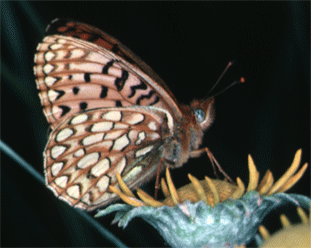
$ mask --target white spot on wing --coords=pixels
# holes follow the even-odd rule
[[[64,162],[57,162],[53,164],[52,163],[51,170],[52,176],[56,176],[62,169],[64,164]]]
[[[92,135],[86,137],[82,140],[82,144],[86,146],[96,143],[102,140],[104,135],[103,133],[100,133]]]
[[[62,48],[64,46],[61,44],[52,44],[50,47],[50,49],[55,50]]]
[[[153,149],[153,145],[149,146],[143,148],[136,151],[135,156],[138,157],[139,157],[146,154],[152,150]]]
[[[85,152],[83,148],[82,148],[78,150],[74,153],[74,157],[79,157],[85,154]]]
[[[71,51],[71,58],[79,58],[85,55],[85,52],[81,49],[75,49]]]
[[[146,133],[143,131],[142,131],[138,133],[138,138],[135,143],[135,145],[140,145],[142,141],[146,138]]]
[[[90,131],[93,132],[100,132],[107,131],[111,130],[113,126],[113,122],[98,122],[100,123],[96,123],[92,126]]]
[[[54,70],[54,66],[50,64],[47,64],[43,66],[43,71],[46,75],[47,74]]]
[[[119,111],[110,111],[108,112],[103,114],[102,117],[104,119],[112,121],[120,121],[122,117],[121,112]]]
[[[83,169],[89,166],[94,164],[98,161],[100,156],[99,152],[94,152],[89,154],[88,154],[78,161],[80,162],[77,163],[77,167],[81,169]]]
[[[96,177],[100,176],[100,175],[105,173],[110,167],[110,162],[108,158],[105,158],[102,160],[94,166],[91,170],[91,174],[95,176]]]
[[[90,194],[88,193],[84,195],[81,199],[82,202],[88,205],[90,205],[91,204],[90,199]]]
[[[149,138],[153,140],[159,139],[160,137],[160,135],[156,132],[152,132],[154,133],[148,133],[148,138]]]
[[[58,92],[53,90],[49,90],[48,93],[48,97],[51,102],[54,102],[59,95],[59,93]]]
[[[57,42],[61,44],[64,44],[68,42],[64,39],[57,39]]]
[[[118,150],[120,151],[124,149],[130,144],[130,140],[128,139],[127,134],[125,134],[116,140],[115,141],[113,146],[113,150]]]
[[[101,192],[106,191],[109,185],[109,177],[107,176],[103,176],[96,184],[96,185],[99,189]]]
[[[56,137],[56,141],[59,142],[65,140],[73,135],[74,131],[73,130],[69,128],[64,128],[66,129],[63,129],[58,133]]]
[[[115,129],[127,129],[128,127],[128,125],[121,123],[115,123],[114,128]]]
[[[45,82],[47,86],[51,86],[58,80],[54,77],[48,76],[45,78]]]
[[[67,184],[68,180],[68,177],[66,176],[60,176],[62,177],[58,177],[54,180],[55,184],[61,188],[65,188]]]
[[[113,140],[121,136],[124,132],[123,130],[118,130],[114,131],[114,130],[110,132],[107,132],[104,138],[106,140],[113,139]]]
[[[59,145],[52,147],[51,150],[51,156],[54,160],[55,159],[65,152],[67,148],[64,146],[57,146]]]
[[[46,53],[45,54],[45,60],[48,61],[52,60],[55,56],[55,54],[53,52],[49,51]]]
[[[135,125],[142,122],[144,119],[145,118],[143,114],[139,113],[135,113],[131,115],[127,118],[126,123],[133,125]]]
[[[84,122],[88,119],[88,115],[86,114],[81,114],[79,115],[78,115],[71,119],[71,124],[79,124]]]
[[[74,185],[70,187],[69,187],[66,191],[69,196],[75,199],[78,199],[80,195],[80,189],[79,185]]]
[[[157,130],[157,125],[154,121],[150,121],[148,125],[149,129],[153,130],[153,131]]]

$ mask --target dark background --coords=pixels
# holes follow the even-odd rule
[[[309,132],[310,110],[309,53],[310,36],[309,2],[152,2],[113,2],[59,1],[51,2],[42,1],[38,2],[1,2],[1,139],[43,175],[43,161],[42,154],[46,141],[48,126],[41,109],[33,74],[33,58],[37,44],[42,40],[46,26],[55,18],[70,18],[98,27],[115,37],[137,54],[161,76],[181,103],[188,103],[194,98],[201,98],[206,95],[230,60],[234,59],[236,63],[225,76],[218,87],[218,91],[243,75],[247,83],[234,87],[216,98],[216,119],[213,125],[206,133],[203,146],[208,146],[222,166],[233,178],[241,177],[245,184],[248,180],[247,155],[251,154],[262,177],[268,168],[273,172],[275,180],[279,178],[290,165],[297,149],[303,148],[302,162],[309,162],[310,140]],[[53,194],[39,183],[12,160],[2,153],[1,178],[2,246],[113,246],[69,207],[55,198]],[[164,242],[155,229],[139,219],[133,220],[124,231],[111,223],[113,214],[98,220],[128,246],[165,246]],[[177,187],[188,183],[187,172],[203,180],[203,175],[214,176],[207,156],[191,160],[181,168],[171,172]],[[290,192],[310,195],[310,169]],[[143,187],[152,195],[154,180]]]

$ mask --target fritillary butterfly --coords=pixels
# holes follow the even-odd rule
[[[44,154],[45,158],[44,164],[46,183],[56,196],[72,206],[89,211],[104,206],[119,198],[108,190],[109,185],[117,186],[116,173],[119,173],[130,188],[134,189],[161,171],[166,166],[173,168],[181,167],[189,158],[200,155],[204,149],[199,149],[203,137],[203,133],[211,124],[214,118],[213,97],[201,100],[195,100],[188,106],[179,104],[167,86],[153,70],[127,48],[114,38],[100,30],[85,24],[69,20],[56,19],[48,26],[46,36],[36,49],[34,72],[44,113],[52,129]]]

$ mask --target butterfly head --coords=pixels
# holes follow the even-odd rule
[[[212,97],[202,100],[194,100],[191,104],[191,108],[193,112],[196,122],[201,128],[203,131],[207,129],[212,123],[214,120],[215,115],[214,106],[214,97]]]

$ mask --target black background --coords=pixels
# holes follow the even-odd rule
[[[2,140],[12,148],[43,175],[43,162],[42,153],[46,142],[48,126],[42,112],[33,74],[33,58],[37,44],[42,40],[46,26],[55,18],[69,18],[95,26],[114,36],[138,55],[160,75],[181,103],[188,103],[194,98],[201,98],[206,95],[230,60],[234,59],[236,63],[223,78],[218,88],[219,91],[243,75],[247,83],[235,86],[216,98],[216,120],[204,137],[204,146],[208,146],[224,169],[235,179],[238,175],[246,183],[248,179],[247,155],[251,154],[262,177],[268,168],[272,171],[275,179],[279,178],[289,166],[297,149],[303,148],[302,163],[309,161],[310,130],[309,126],[310,116],[309,32],[310,28],[309,2],[151,2],[131,2],[42,1],[38,2],[1,2],[1,129]],[[68,206],[55,198],[53,194],[6,156],[2,155],[1,177],[2,215],[2,246],[113,246]],[[98,220],[128,246],[164,246],[165,242],[153,228],[138,218],[133,220],[124,231],[111,223],[113,214]],[[196,159],[192,159],[180,169],[171,172],[177,187],[188,183],[187,174],[191,173],[200,179],[205,175],[214,176],[207,156]],[[310,195],[309,171],[290,192]],[[154,180],[142,187],[152,195]]]

